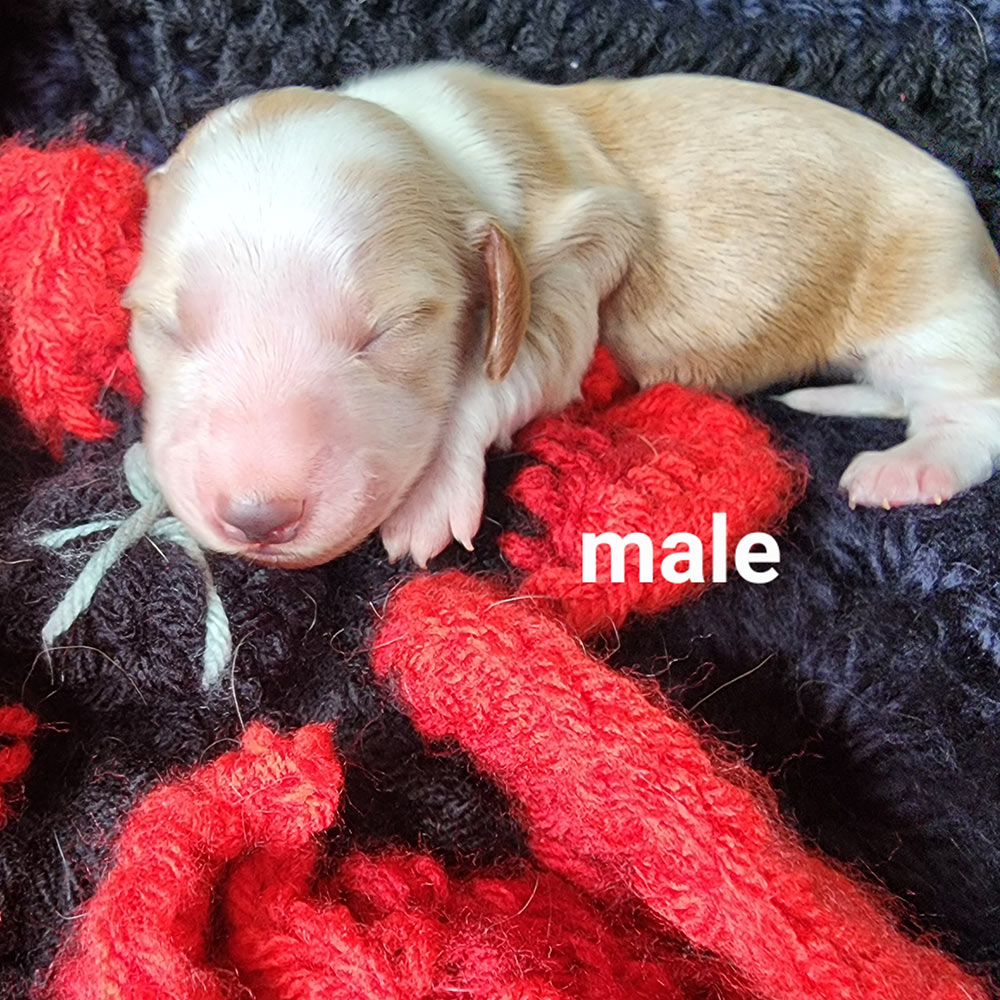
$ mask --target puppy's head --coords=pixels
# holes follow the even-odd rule
[[[292,88],[246,98],[211,114],[189,134],[169,162],[151,174],[141,265],[124,298],[132,313],[131,343],[145,391],[145,440],[151,467],[173,512],[205,546],[276,565],[298,567],[318,564],[351,549],[388,516],[422,474],[439,445],[456,387],[470,365],[485,363],[489,376],[501,379],[511,365],[526,324],[526,283],[519,257],[503,231],[475,212],[460,184],[441,167],[402,120],[371,104],[329,93]]]

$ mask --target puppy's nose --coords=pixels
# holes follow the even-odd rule
[[[304,509],[304,501],[296,499],[247,500],[224,497],[219,499],[216,512],[227,534],[236,541],[275,544],[291,541],[297,533]]]

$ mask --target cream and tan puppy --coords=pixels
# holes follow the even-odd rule
[[[790,376],[833,369],[854,383],[790,392],[784,402],[815,413],[906,417],[908,440],[886,452],[858,454],[842,476],[849,503],[885,506],[941,501],[989,477],[1000,450],[1000,266],[965,185],[949,169],[875,123],[818,100],[781,89],[720,78],[677,75],[556,87],[531,84],[465,65],[432,64],[371,76],[331,93],[292,87],[241,99],[210,114],[150,178],[142,261],[125,299],[133,313],[132,344],[146,391],[146,439],[150,461],[171,508],[206,546],[285,567],[316,565],[352,548],[377,527],[392,558],[409,554],[422,565],[453,539],[471,547],[482,512],[484,455],[534,416],[573,401],[599,338],[642,387],[665,379],[730,392],[753,390]]]

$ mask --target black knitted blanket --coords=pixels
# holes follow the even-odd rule
[[[44,973],[81,903],[100,881],[115,829],[137,798],[170,769],[210,759],[229,746],[251,717],[289,728],[320,719],[337,719],[339,746],[348,764],[346,830],[356,844],[419,843],[453,866],[525,854],[524,837],[498,791],[459,755],[429,755],[403,715],[385,700],[371,677],[366,649],[375,609],[408,570],[388,566],[376,540],[326,567],[299,573],[270,572],[224,558],[211,561],[239,651],[224,694],[206,695],[193,668],[204,640],[202,582],[195,565],[137,550],[122,560],[51,664],[38,657],[40,627],[87,557],[86,546],[44,554],[25,541],[47,527],[79,524],[131,506],[121,475],[123,450],[139,436],[138,414],[113,396],[103,404],[123,425],[115,441],[69,444],[61,464],[42,454],[9,410],[0,435],[0,702],[23,703],[41,719],[19,813],[0,833],[0,997],[21,997]],[[912,927],[935,933],[956,956],[1000,974],[1000,477],[941,508],[850,512],[837,493],[837,478],[852,454],[902,439],[896,422],[813,418],[761,398],[745,402],[811,465],[812,480],[783,535],[781,575],[767,587],[732,581],[661,617],[631,620],[608,653],[614,666],[648,674],[699,723],[720,735],[772,781],[789,822],[830,855],[854,866],[897,896]],[[186,129],[209,109],[250,90],[293,83],[327,87],[366,70],[434,58],[469,58],[548,83],[681,70],[725,74],[795,88],[862,111],[942,158],[966,178],[994,237],[1000,236],[1000,25],[990,4],[712,2],[411,0],[42,0],[0,6],[0,131],[41,143],[67,134],[118,145],[152,163],[164,159]],[[439,563],[472,571],[503,571],[495,536],[524,518],[503,491],[520,459],[498,455],[490,463],[487,523],[474,555],[447,553]]]

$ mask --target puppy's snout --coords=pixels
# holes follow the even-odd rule
[[[266,499],[221,497],[216,505],[216,513],[226,532],[234,540],[240,542],[279,544],[291,541],[297,534],[304,511],[304,501],[300,499]]]

